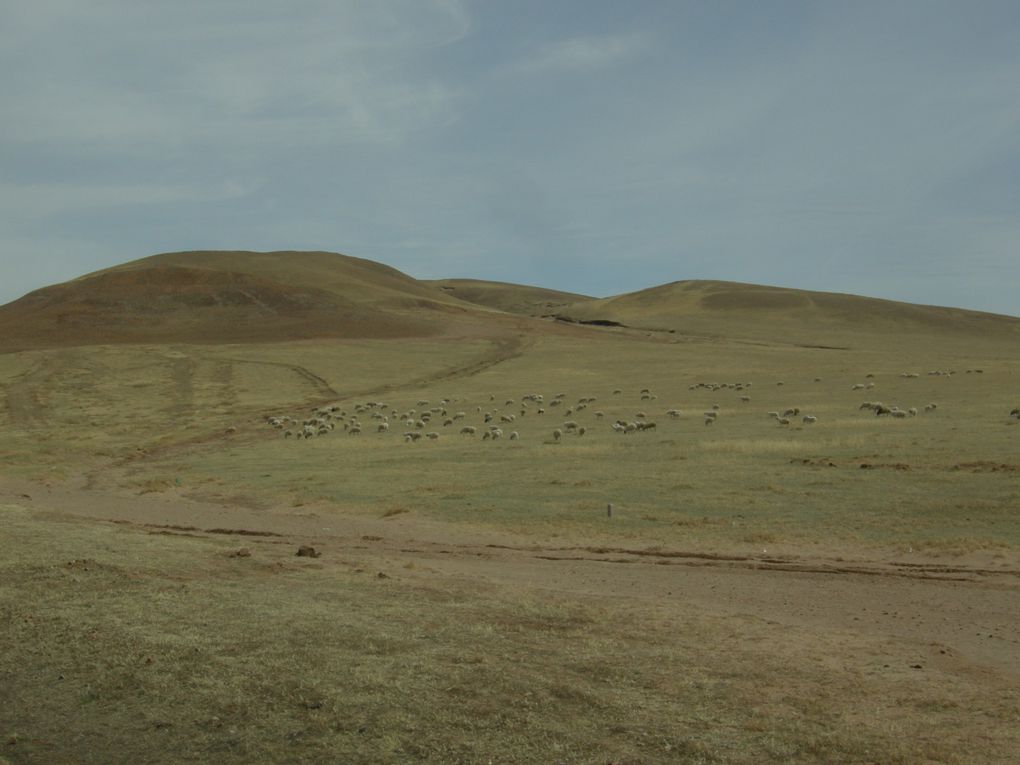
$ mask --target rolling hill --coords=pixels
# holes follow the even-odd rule
[[[568,305],[595,299],[588,296],[538,287],[499,282],[469,279],[445,279],[426,282],[447,294],[464,301],[506,312],[530,316],[547,316]]]
[[[886,347],[915,339],[1014,347],[1020,340],[1020,318],[964,310],[912,304],[850,295],[720,281],[680,281],[602,299],[538,287],[469,279],[419,280],[381,263],[327,252],[192,251],[160,254],[126,263],[35,291],[0,308],[0,349],[127,343],[220,343],[279,342],[320,338],[408,338],[450,335],[554,331],[551,325],[535,318],[557,319],[559,324],[600,325],[662,337],[696,336],[759,342],[843,348]]]
[[[17,348],[118,343],[172,343],[270,342],[329,337],[421,337],[442,334],[453,323],[499,321],[498,313],[442,293],[397,270],[375,262],[327,252],[279,252],[201,251],[160,254],[116,266],[33,292],[0,308],[0,347]]]
[[[659,332],[838,347],[860,347],[871,344],[887,345],[914,337],[986,342],[1020,341],[1020,318],[960,309],[922,305],[837,293],[809,291],[723,281],[691,281],[675,282],[607,298],[587,300],[560,307],[556,314],[561,320],[588,323],[617,324],[628,328]]]

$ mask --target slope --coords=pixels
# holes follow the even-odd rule
[[[883,346],[919,338],[949,342],[1014,343],[1020,341],[1020,318],[947,307],[921,305],[836,293],[800,290],[723,281],[678,281],[631,293],[600,299],[583,301],[560,308],[558,317],[572,321],[618,323],[634,329],[738,339],[840,347]]]
[[[492,281],[469,279],[443,279],[424,282],[435,287],[444,294],[455,297],[464,301],[510,313],[531,316],[544,316],[555,313],[566,305],[579,303],[594,299],[584,295],[532,286]]]
[[[126,263],[31,293],[0,308],[0,346],[7,349],[112,343],[219,342],[266,342],[331,337],[421,337],[442,334],[459,319],[482,323],[499,320],[499,314],[441,293],[396,270],[378,263],[327,252],[276,252],[200,251],[162,254]]]

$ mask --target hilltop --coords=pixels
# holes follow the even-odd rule
[[[656,332],[811,345],[850,347],[873,343],[885,344],[909,337],[1020,341],[1020,318],[953,308],[913,304],[840,293],[820,292],[724,281],[689,281],[675,282],[607,298],[582,301],[559,307],[558,318],[586,323],[594,322]]]
[[[364,338],[423,337],[441,334],[462,319],[481,324],[500,317],[476,305],[455,299],[383,264],[328,252],[289,252],[199,251],[156,255],[82,276],[71,281],[40,289],[0,308],[1,343],[8,348],[115,343],[166,343],[269,342],[331,337]]]
[[[567,330],[565,324],[601,325],[615,332],[638,332],[658,338],[694,337],[839,348],[888,347],[912,338],[937,343],[977,343],[1007,347],[1020,341],[1020,318],[842,294],[720,281],[679,281],[606,298],[516,284],[468,279],[419,280],[378,262],[327,252],[192,251],[160,254],[126,263],[35,291],[0,308],[0,348],[11,350],[41,347],[128,343],[225,343],[280,342],[321,338],[411,338],[518,333],[533,334]]]

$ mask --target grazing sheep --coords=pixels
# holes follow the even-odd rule
[[[681,415],[681,411],[677,409],[670,409],[666,411],[666,415],[674,419],[678,419]]]
[[[420,440],[421,434],[413,431],[409,431],[404,433],[405,442],[411,443]]]
[[[915,416],[919,413],[916,407],[910,407],[907,411],[907,413],[911,416]]]
[[[1020,407],[1018,407],[1010,411],[1009,416],[1014,417],[1015,417],[1020,420]]]
[[[851,386],[851,390],[855,391],[860,390],[864,390],[866,386],[862,383],[856,383]]]
[[[620,389],[615,389],[612,391],[612,395],[620,395],[622,392],[622,390]]]
[[[461,435],[474,435],[476,432],[476,428],[473,426],[464,426],[459,431]]]
[[[778,419],[778,424],[786,426],[790,424],[790,420],[785,417],[783,417]]]
[[[924,407],[924,411],[927,412],[931,412],[937,409],[937,404],[933,403],[929,403]]]
[[[439,436],[439,433],[432,431],[434,432],[430,432],[426,433],[426,438],[433,441],[438,440]]]
[[[451,418],[447,418],[442,423],[443,427],[447,427],[453,425],[455,421]]]
[[[284,438],[288,438],[293,436],[293,432],[292,431],[288,429],[283,434]]]
[[[778,420],[780,417],[780,415],[778,411],[769,411],[768,413],[767,411],[767,416]]]
[[[509,435],[509,440],[519,440],[520,436],[518,431],[512,431]]]
[[[567,431],[576,430],[578,427],[578,423],[574,421],[567,421],[563,423],[563,429]]]
[[[804,415],[801,421],[805,424],[815,424],[817,421],[817,417],[810,415]]]
[[[652,430],[656,428],[656,422],[642,422],[637,424],[637,429],[641,431]]]
[[[495,440],[500,438],[504,435],[502,429],[498,428],[494,428],[490,431],[491,435],[491,439]]]
[[[558,442],[562,437],[563,433],[560,429],[555,429],[552,434],[554,440]]]
[[[624,428],[624,433],[627,434],[631,433],[636,432],[638,428],[636,423],[628,423]]]
[[[603,419],[604,417],[604,412],[600,411],[596,411],[595,410],[594,415],[597,419]]]
[[[786,410],[783,414],[784,417],[798,416],[800,413],[799,407],[794,407]]]
[[[703,423],[707,426],[713,425],[716,421],[715,418],[711,417],[706,417]]]
[[[751,399],[751,397],[746,395],[740,397],[741,402],[746,403],[750,403]]]
[[[586,427],[581,427],[577,429],[577,433],[576,433],[578,437],[585,435],[586,431]]]
[[[377,425],[377,432],[380,433],[387,432],[389,429],[389,425],[386,421]]]
[[[713,410],[711,411],[706,411],[703,413],[705,418],[715,420],[718,416],[718,412]]]
[[[891,416],[895,418],[906,418],[908,415],[906,411],[898,409],[890,411]]]
[[[646,413],[642,411],[640,411],[635,414],[635,419],[645,419],[646,417]]]

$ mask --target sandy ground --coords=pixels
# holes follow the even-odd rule
[[[655,611],[755,618],[775,626],[775,635],[824,635],[832,661],[869,667],[877,672],[914,672],[932,669],[977,681],[993,677],[1009,685],[1020,682],[1020,568],[1014,560],[949,559],[877,560],[831,557],[713,555],[692,551],[548,544],[429,522],[409,514],[385,518],[344,514],[328,505],[258,509],[192,499],[174,492],[137,495],[81,487],[81,481],[44,486],[0,478],[0,503],[20,505],[55,523],[70,519],[130,525],[145,533],[229,537],[259,556],[293,555],[299,545],[315,545],[322,566],[358,565],[370,570],[397,572],[403,578],[423,578],[440,587],[445,580],[529,587],[560,598],[599,599]],[[882,647],[883,656],[849,657],[840,652],[862,641]]]

